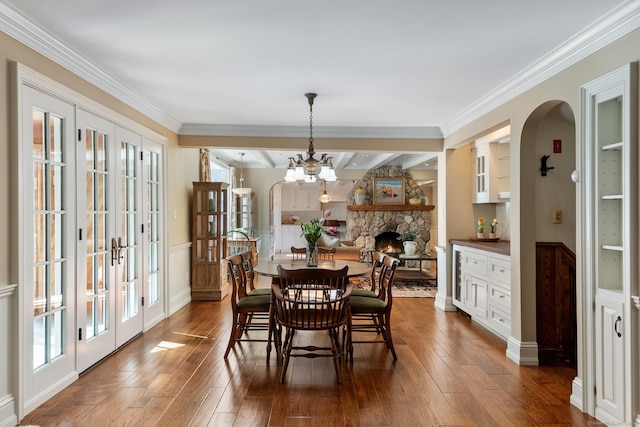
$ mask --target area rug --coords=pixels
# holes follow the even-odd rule
[[[408,282],[394,281],[392,292],[394,298],[435,298],[437,291],[437,287],[429,285],[419,284]]]

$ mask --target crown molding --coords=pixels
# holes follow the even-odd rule
[[[177,133],[181,124],[135,92],[110,76],[83,57],[50,35],[7,4],[0,2],[0,30],[23,44],[56,63],[143,114],[174,132]]]
[[[564,70],[597,51],[614,42],[623,36],[640,27],[640,0],[633,0],[624,3],[599,19],[591,25],[540,59],[481,99],[468,107],[441,126],[443,134],[447,136],[485,114],[493,110]]]
[[[183,125],[179,131],[179,135],[202,136],[231,136],[254,137],[309,137],[309,126],[278,126],[256,125],[231,125],[189,123]],[[324,127],[314,126],[314,136],[326,138],[396,138],[419,139],[442,139],[443,135],[438,127],[372,127],[328,126]]]

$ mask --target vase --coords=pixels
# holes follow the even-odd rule
[[[366,194],[364,193],[356,192],[354,195],[354,200],[356,205],[363,205],[365,201],[366,198]]]
[[[479,239],[483,239],[485,236],[484,231],[480,232],[479,230],[477,233],[477,238]]]
[[[308,242],[306,249],[306,266],[309,267],[317,267],[318,265],[318,250],[317,245],[314,241],[314,243]]]
[[[489,238],[494,239],[496,238],[496,233],[494,232],[490,232],[489,234]]]
[[[414,241],[404,241],[403,243],[404,251],[406,255],[415,255],[417,243]]]

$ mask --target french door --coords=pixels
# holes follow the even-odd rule
[[[163,234],[163,146],[67,102],[24,85],[22,89],[21,124],[20,203],[21,221],[20,244],[21,281],[24,285],[21,308],[22,368],[20,375],[24,388],[24,409],[27,413],[73,381],[82,372],[149,327],[165,317],[163,260],[165,242]]]
[[[78,226],[79,230],[78,253],[78,311],[77,315],[78,335],[78,370],[82,372],[142,331],[141,289],[142,267],[142,216],[141,137],[125,130],[102,118],[78,109],[76,117],[79,131],[78,158],[84,160],[78,162],[77,173]]]

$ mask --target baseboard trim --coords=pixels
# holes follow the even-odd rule
[[[175,295],[170,299],[170,303],[169,316],[170,316],[177,312],[181,308],[188,304],[191,300],[191,287],[185,289],[176,295]]]
[[[522,342],[510,336],[507,342],[507,348],[506,353],[507,357],[514,361],[519,365],[526,366],[539,366],[538,353],[538,347],[536,342]]]
[[[585,412],[583,408],[583,388],[582,381],[579,377],[575,377],[572,382],[572,393],[570,397],[570,403],[578,409],[583,412]]]
[[[0,427],[13,427],[18,424],[18,420],[16,412],[14,396],[10,394],[0,399]]]
[[[434,307],[443,311],[456,311],[457,309],[453,303],[452,296],[441,295],[439,291],[435,297]]]

